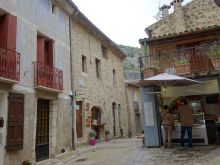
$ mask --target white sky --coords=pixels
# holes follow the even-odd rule
[[[82,13],[113,41],[118,44],[129,46],[139,47],[139,42],[137,40],[148,37],[144,31],[145,28],[155,22],[157,21],[154,17],[158,13],[159,3],[162,7],[162,4],[170,4],[171,0],[72,0],[77,6]],[[192,0],[184,0],[183,5],[191,1]],[[171,12],[173,9],[173,5],[170,10]]]

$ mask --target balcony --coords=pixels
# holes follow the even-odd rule
[[[33,63],[34,67],[34,86],[38,89],[40,89],[55,92],[61,92],[63,89],[63,73],[62,71],[58,69],[40,62],[35,62]]]
[[[220,69],[220,43],[216,42],[213,42],[213,43],[197,45],[192,47],[187,47],[181,48],[174,50],[168,51],[164,51],[159,54],[149,54],[151,55],[141,57],[141,68],[142,72],[147,74],[149,69],[156,69],[158,74],[159,73],[164,72],[169,72],[174,73],[178,75],[183,75],[198,74],[206,72],[215,72],[219,73]]]
[[[20,54],[12,50],[7,49],[3,48],[0,48],[0,81],[10,83],[15,83],[19,81],[20,79]]]

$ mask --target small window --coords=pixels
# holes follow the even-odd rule
[[[52,14],[56,15],[58,10],[57,6],[53,3],[52,4]]]
[[[104,45],[101,45],[102,55],[103,57],[107,59],[108,58],[107,49]]]
[[[113,74],[113,85],[116,85],[116,72],[114,68],[112,72]]]
[[[97,78],[101,78],[101,70],[100,66],[101,68],[100,64],[100,60],[96,58],[95,60],[96,68],[96,76]]]
[[[87,72],[86,58],[86,56],[82,55],[82,70],[83,72]]]

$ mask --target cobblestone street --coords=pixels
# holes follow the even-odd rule
[[[38,165],[99,165],[186,165],[184,164],[191,165],[219,165],[220,159],[220,149],[217,145],[203,146],[194,146],[192,150],[178,150],[176,145],[173,149],[155,148],[148,148],[140,147],[140,141],[138,148],[137,146],[136,139],[132,138],[130,139],[119,139],[113,140],[108,143],[104,142],[100,143],[95,146],[86,146],[79,148],[73,152],[66,153],[55,158],[38,163]]]

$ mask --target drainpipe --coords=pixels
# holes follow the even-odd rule
[[[72,37],[71,32],[72,26],[71,21],[72,23],[71,18],[70,16],[69,18],[69,34],[70,50],[70,73],[71,89],[72,94],[71,97],[71,108],[72,106],[71,113],[71,131],[72,145],[72,149],[75,150],[75,142],[74,137],[75,133],[74,135],[75,128],[74,130],[75,126],[73,125],[75,125],[74,120],[75,115],[74,112],[75,112],[74,107],[75,99],[74,84],[74,78],[73,74],[74,72],[73,63],[72,59],[73,61],[72,46]]]

